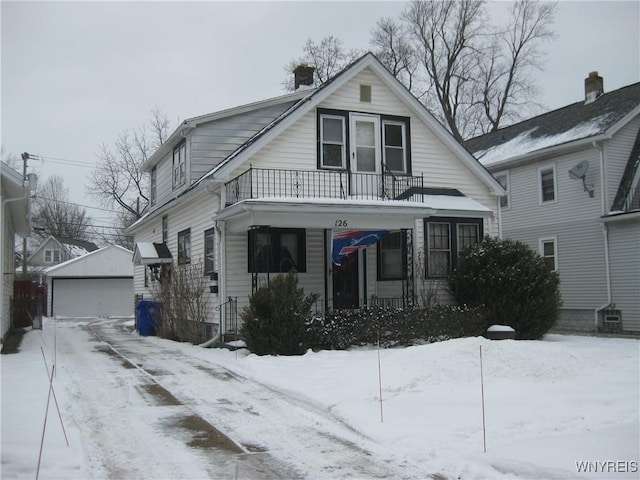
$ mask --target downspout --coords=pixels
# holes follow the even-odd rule
[[[609,248],[608,227],[603,221],[602,226],[602,230],[604,243],[605,265],[605,274],[607,290],[607,302],[594,310],[594,322],[595,332],[598,332],[599,323],[598,318],[600,312],[609,307],[612,303],[611,279],[610,270]],[[601,217],[607,214],[607,196],[604,145],[604,141],[599,143],[593,140],[592,144],[595,149],[599,150],[600,154],[601,190]]]

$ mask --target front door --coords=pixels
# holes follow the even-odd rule
[[[352,173],[351,180],[351,194],[371,198],[377,197],[381,169],[380,150],[380,122],[379,117],[365,114],[350,114],[350,168]]]
[[[356,251],[345,257],[340,266],[332,264],[333,290],[333,309],[351,309],[359,307],[359,251]]]

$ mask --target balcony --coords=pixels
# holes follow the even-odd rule
[[[636,210],[640,210],[640,187],[634,187],[631,191],[624,205],[623,210],[624,212],[628,212]]]
[[[248,199],[270,198],[331,199],[349,199],[395,201],[422,201],[422,193],[424,189],[423,177],[396,175],[390,171],[380,174],[353,173],[345,171],[317,170],[292,170],[251,168],[226,184],[226,206]]]

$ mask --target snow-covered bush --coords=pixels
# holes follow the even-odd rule
[[[561,302],[558,274],[552,270],[542,257],[522,242],[486,237],[482,242],[461,252],[456,270],[449,279],[449,289],[458,303],[473,306],[485,306],[490,324],[508,325],[514,328],[518,339],[539,339],[551,328],[557,319]]]
[[[246,343],[249,350],[259,355],[293,355],[302,354],[307,350],[306,331],[305,325],[311,316],[312,308],[318,297],[315,293],[305,295],[303,289],[298,287],[297,277],[293,274],[284,274],[272,278],[269,284],[257,290],[249,299],[249,306],[244,309],[242,313],[243,322],[240,332]]]
[[[383,347],[405,346],[423,343],[428,343],[462,337],[481,335],[486,327],[486,318],[482,309],[447,305],[434,305],[429,307],[414,307],[401,309],[376,307],[350,310],[339,310],[327,312],[323,318],[314,318],[307,326],[308,336],[310,347],[316,349],[346,349],[353,346],[377,343],[378,339]]]

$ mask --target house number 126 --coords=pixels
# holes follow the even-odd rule
[[[335,227],[347,227],[348,225],[348,223],[346,219],[337,219],[339,220],[335,220]]]

